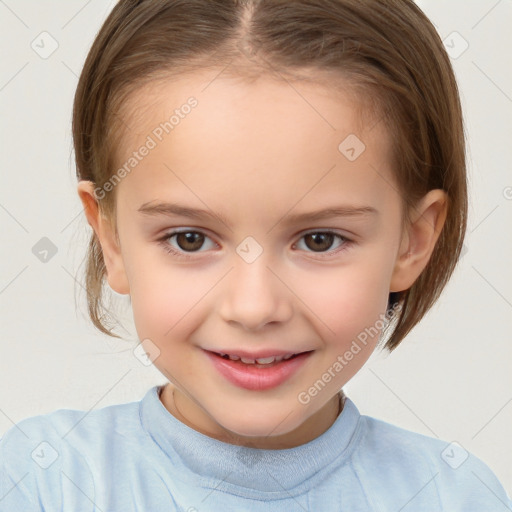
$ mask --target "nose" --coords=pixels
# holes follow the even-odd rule
[[[221,292],[220,303],[220,314],[225,322],[238,324],[246,330],[257,331],[272,323],[283,323],[290,319],[293,313],[293,307],[292,300],[293,294],[288,287],[286,281],[275,268],[271,268],[264,253],[250,264],[237,256],[234,260],[234,268],[228,275]]]

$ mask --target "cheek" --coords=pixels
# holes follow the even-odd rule
[[[383,267],[374,262],[363,265],[350,265],[342,268],[332,269],[328,272],[316,272],[314,278],[309,274],[303,274],[294,280],[294,290],[299,298],[306,304],[311,317],[311,322],[318,326],[323,339],[332,341],[343,346],[349,343],[361,332],[375,324],[380,315],[386,311],[389,291],[389,279],[388,274]]]
[[[209,293],[219,279],[218,273],[207,273],[195,274],[190,268],[166,265],[162,262],[157,263],[154,258],[146,265],[143,258],[139,259],[130,276],[131,299],[134,321],[139,338],[151,338],[163,350],[164,344],[171,340],[179,344],[180,340],[186,339],[197,326],[197,317]]]
[[[175,273],[167,275],[163,275],[154,268],[150,268],[141,271],[141,275],[135,279],[131,291],[131,298],[134,320],[139,336],[161,339],[165,336],[172,336],[174,331],[181,329],[186,322],[187,314],[197,300],[195,298],[198,292],[197,288],[193,288],[183,277]]]

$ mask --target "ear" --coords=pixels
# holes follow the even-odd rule
[[[448,199],[444,191],[436,189],[428,192],[412,210],[408,224],[405,226],[400,247],[391,279],[390,292],[397,292],[409,289],[413,284],[427,265],[429,261],[446,219]]]
[[[99,239],[106,268],[108,285],[116,292],[122,294],[129,294],[129,284],[127,278],[119,244],[111,225],[107,218],[103,215],[99,207],[94,191],[94,182],[83,180],[78,183],[77,190],[85,212],[88,223],[93,229]]]

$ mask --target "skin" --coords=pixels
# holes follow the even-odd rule
[[[430,191],[412,210],[409,224],[401,225],[402,200],[390,166],[388,133],[383,123],[363,125],[352,98],[318,83],[291,84],[264,77],[250,83],[205,72],[195,72],[171,82],[149,85],[135,94],[125,117],[131,136],[125,135],[119,154],[120,166],[172,112],[193,95],[199,103],[115,188],[118,238],[97,206],[92,182],[82,181],[77,187],[88,221],[100,239],[111,289],[130,296],[139,340],[150,339],[160,352],[153,363],[171,383],[166,386],[160,399],[170,414],[201,433],[226,442],[262,448],[290,448],[314,440],[332,425],[338,414],[338,390],[358,372],[373,352],[379,337],[369,338],[367,344],[306,405],[298,400],[349,347],[359,333],[374,325],[386,309],[389,292],[409,289],[428,263],[446,216],[446,195],[440,190]],[[314,351],[304,366],[280,386],[263,392],[237,388],[216,371],[202,349],[252,349],[277,348],[291,352]],[[218,219],[197,219],[164,215],[150,216],[137,211],[142,204],[155,201],[175,202],[193,208],[204,208],[224,217],[230,226]],[[328,207],[365,206],[377,209],[377,214],[364,214],[287,224],[288,216]],[[337,148],[349,134],[356,134],[366,145],[365,151],[352,163]],[[262,254],[249,264],[235,250],[248,235],[262,247]],[[199,240],[170,237],[166,243],[190,259],[169,254],[159,240],[176,228],[196,232]],[[329,229],[344,237],[316,241],[304,235]]]

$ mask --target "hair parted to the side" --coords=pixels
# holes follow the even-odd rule
[[[448,195],[448,211],[446,221],[428,265],[409,290],[390,294],[389,303],[398,313],[386,330],[386,348],[391,352],[433,305],[452,274],[460,255],[467,223],[467,195],[464,127],[458,89],[449,58],[433,25],[412,0],[120,0],[105,21],[90,50],[80,77],[74,101],[73,134],[78,179],[90,181],[101,188],[117,170],[116,149],[123,135],[122,107],[130,96],[146,84],[195,69],[215,67],[223,70],[229,62],[248,60],[241,48],[252,50],[274,70],[294,76],[304,69],[330,73],[359,94],[360,99],[386,125],[392,140],[392,167],[405,205],[410,208],[431,189],[443,189]],[[85,275],[89,314],[94,325],[102,332],[119,338],[103,321],[108,312],[102,299],[106,270],[99,241],[93,231],[88,251]],[[115,189],[98,200],[101,212],[115,225]],[[245,70],[254,73],[246,61]]]

